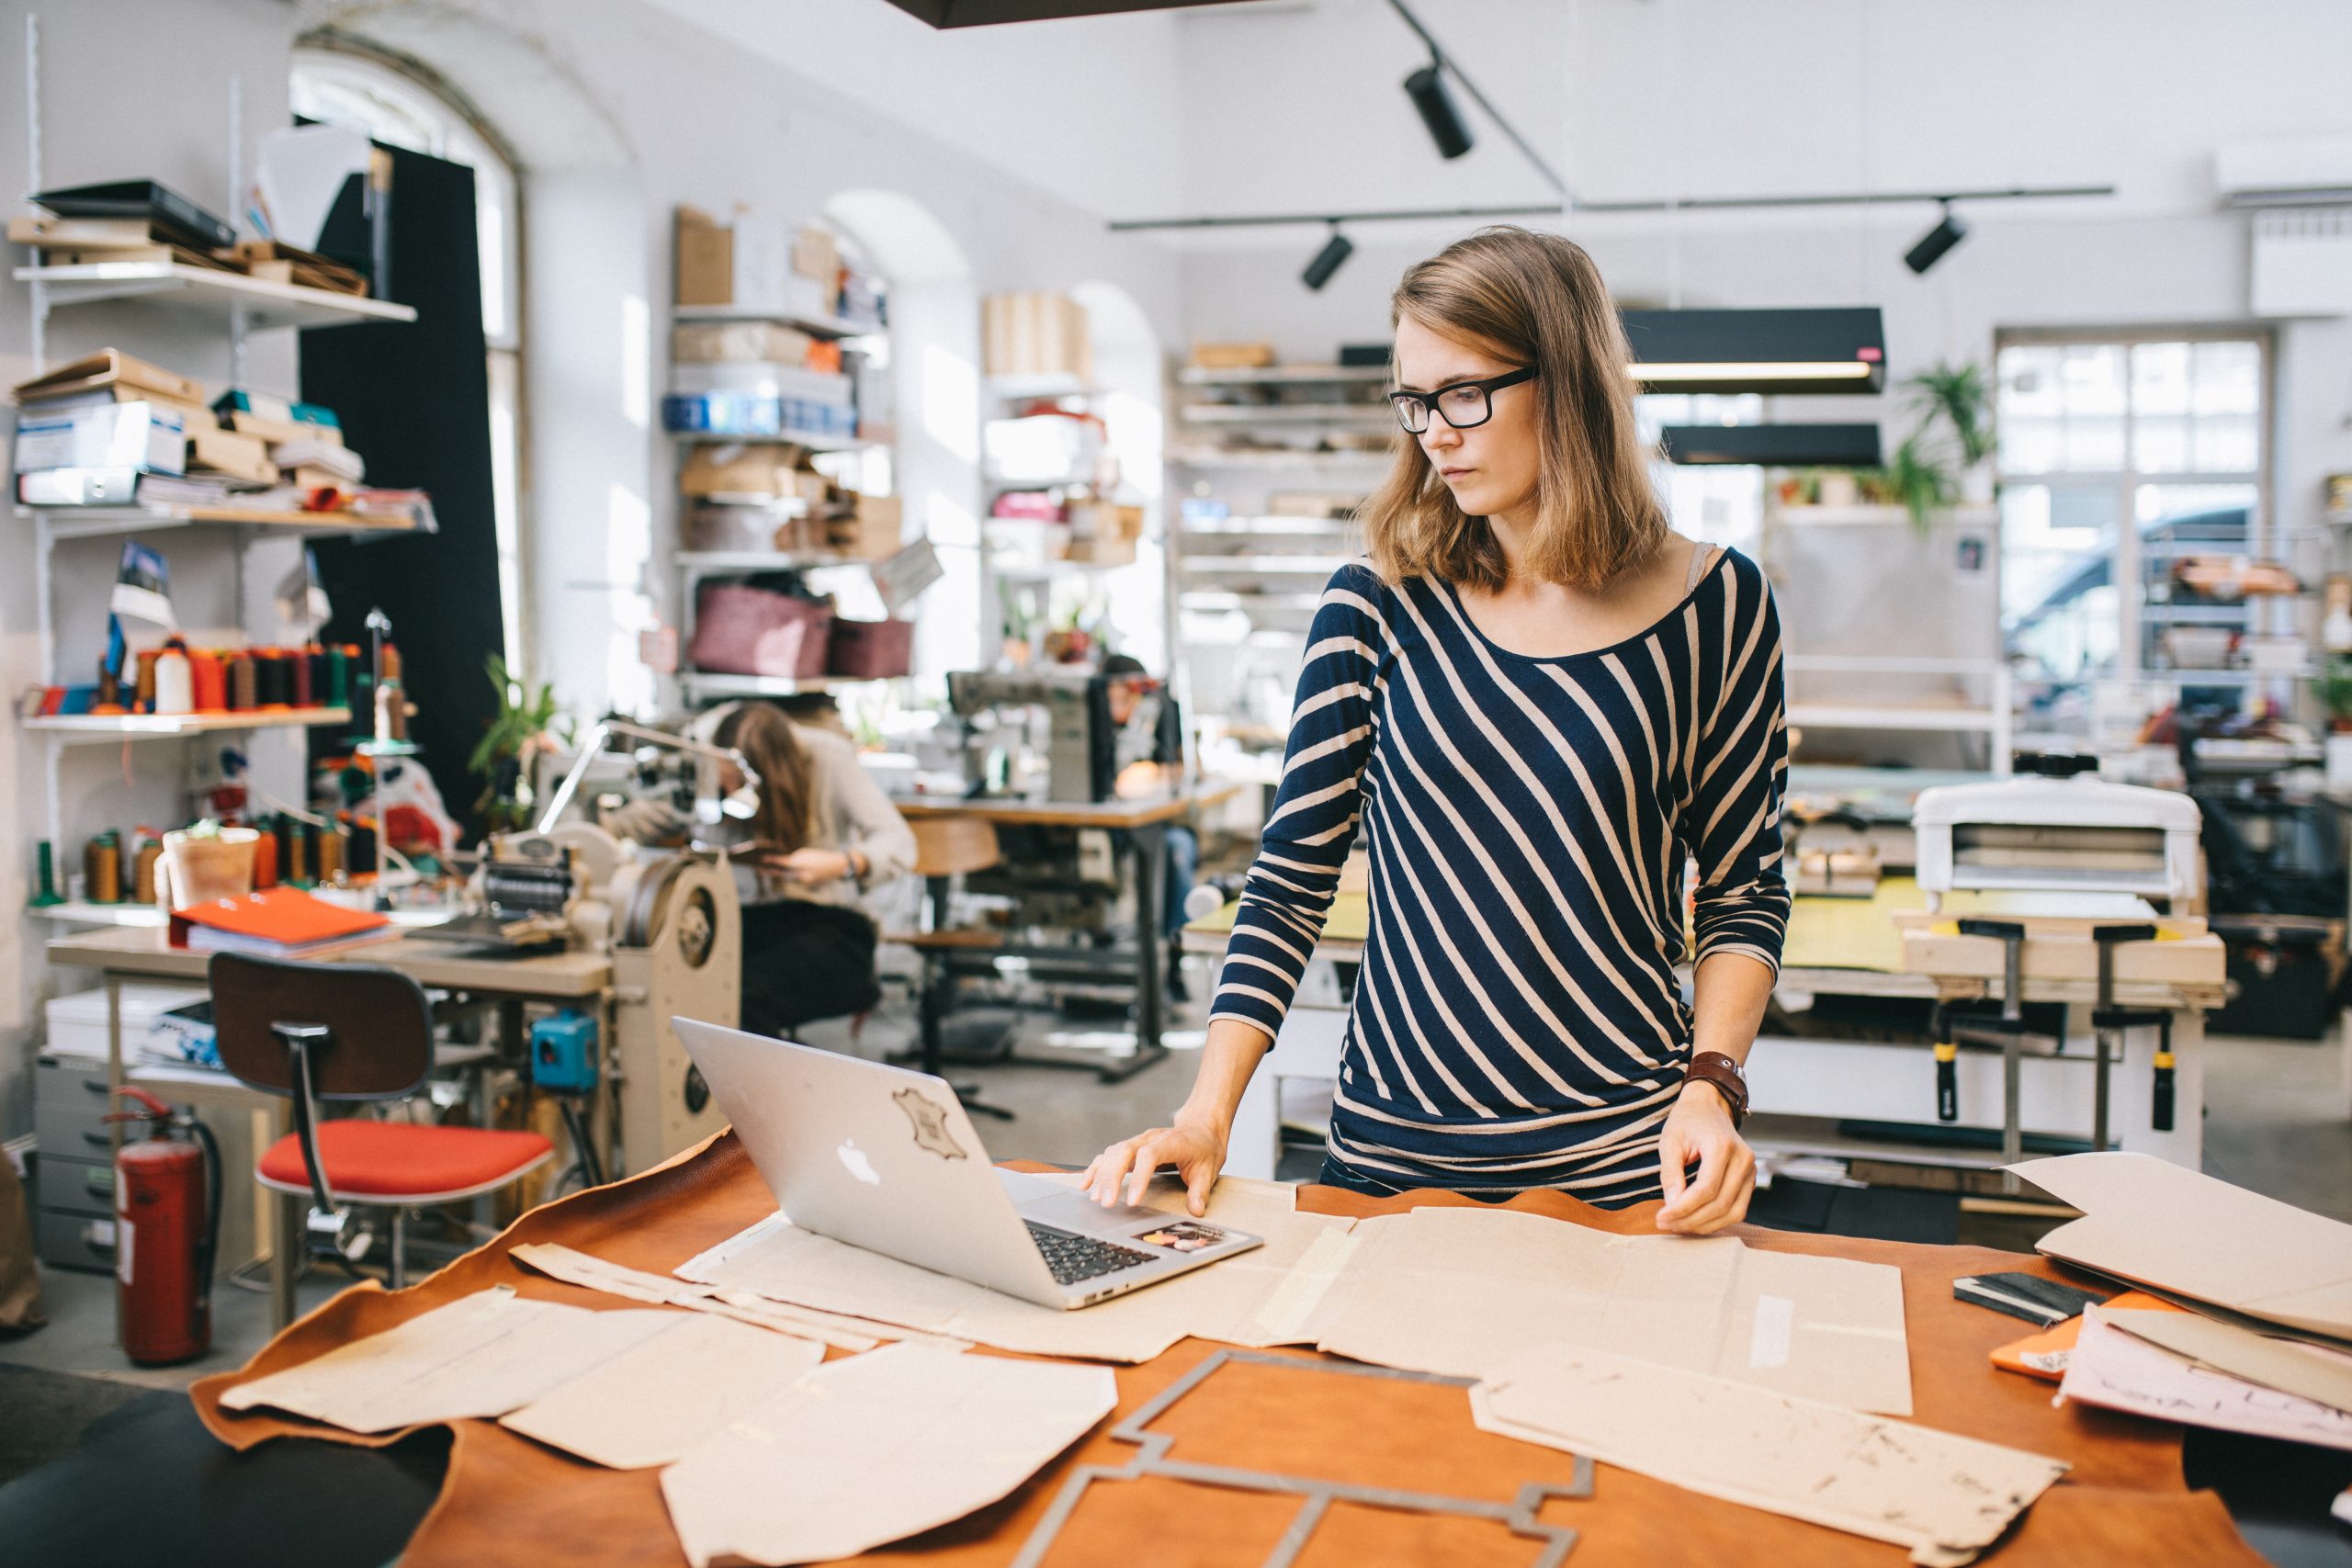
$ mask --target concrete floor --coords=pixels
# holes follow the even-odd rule
[[[2307,1209],[2352,1223],[2352,1071],[2340,1033],[2316,1044],[2228,1036],[2208,1039],[2206,1169],[2218,1177]],[[1022,1064],[952,1066],[951,1078],[978,1086],[985,1099],[1017,1113],[1012,1122],[974,1118],[991,1156],[1081,1166],[1110,1141],[1167,1120],[1189,1089],[1202,1010],[1197,1003],[1175,1012],[1172,1056],[1119,1084],[1104,1084],[1091,1072]],[[46,1269],[43,1280],[51,1324],[28,1335],[0,1337],[0,1360],[168,1388],[244,1361],[268,1337],[267,1297],[232,1288],[215,1292],[215,1348],[200,1361],[165,1369],[133,1369],[113,1342],[114,1285],[109,1276]],[[1024,1056],[1073,1057],[1048,1040],[1105,1026],[1029,1015],[1018,1027],[1019,1050]],[[900,1050],[911,1042],[911,1021],[896,1008],[870,1018],[854,1049],[870,1057]],[[304,1311],[346,1285],[340,1276],[316,1273],[302,1281]],[[818,1026],[806,1032],[810,1043],[853,1049],[846,1026]]]

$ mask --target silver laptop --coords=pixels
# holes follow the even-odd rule
[[[785,1213],[796,1226],[1044,1305],[1074,1309],[1130,1292],[1261,1245],[1258,1236],[1199,1220],[1127,1205],[1103,1208],[1080,1190],[1031,1175],[995,1169],[953,1089],[935,1077],[684,1018],[673,1018],[674,1029]]]

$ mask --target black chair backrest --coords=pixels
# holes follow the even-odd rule
[[[295,962],[222,952],[214,953],[208,967],[218,1047],[223,1067],[250,1087],[278,1094],[292,1094],[294,1082],[289,1051],[272,1032],[273,1025],[318,1025],[332,1031],[325,1047],[312,1051],[313,1092],[322,1100],[390,1100],[409,1097],[425,1081],[433,1064],[433,1028],[429,1002],[422,987],[411,976],[381,965]]]

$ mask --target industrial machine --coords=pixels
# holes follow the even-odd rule
[[[969,795],[1028,794],[1027,780],[1035,758],[1043,756],[1046,775],[1046,798],[1054,802],[1089,804],[1110,798],[1118,764],[1117,728],[1111,717],[1108,678],[1086,669],[1047,668],[1018,671],[951,672],[948,678],[950,705],[962,725],[965,777]]]
[[[2095,758],[2025,756],[2018,758],[2019,779],[1923,789],[1914,806],[1917,880],[1933,910],[1941,908],[1942,894],[1958,889],[2132,894],[2184,913],[2201,908],[2203,883],[2199,848],[2202,815],[2195,802],[2181,793],[2108,782],[2090,775]]]

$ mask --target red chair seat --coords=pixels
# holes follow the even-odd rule
[[[449,1200],[492,1189],[515,1179],[552,1155],[552,1143],[538,1134],[362,1120],[322,1122],[317,1130],[331,1194],[356,1200],[406,1199],[419,1201]],[[289,1190],[308,1190],[309,1169],[298,1134],[288,1134],[273,1145],[256,1165],[257,1175],[266,1184]]]

